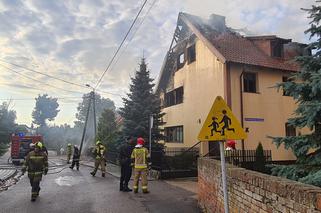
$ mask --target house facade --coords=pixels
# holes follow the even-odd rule
[[[179,13],[177,25],[170,48],[165,57],[158,82],[156,91],[159,95],[162,105],[162,110],[165,114],[164,119],[165,147],[180,147],[185,149],[193,146],[198,143],[197,136],[216,97],[222,96],[249,135],[245,141],[237,141],[237,149],[255,149],[260,141],[265,149],[271,150],[273,160],[291,160],[295,158],[292,152],[281,147],[277,148],[267,136],[279,136],[301,134],[297,130],[287,124],[287,119],[291,117],[296,107],[293,99],[274,87],[278,82],[287,81],[292,72],[296,72],[301,68],[292,59],[299,55],[310,54],[305,45],[293,42],[289,39],[285,39],[274,36],[263,36],[245,37],[226,26],[225,17],[212,14],[208,20],[184,13]],[[204,142],[199,144],[201,155],[205,155],[210,151],[218,149],[216,142]]]

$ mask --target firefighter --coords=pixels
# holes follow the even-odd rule
[[[30,143],[29,146],[29,150],[27,154],[32,151],[34,151],[35,145],[34,143]]]
[[[90,174],[94,177],[100,165],[102,173],[102,177],[105,177],[105,165],[106,167],[105,155],[106,149],[104,145],[98,140],[96,143],[96,146],[94,150],[95,160],[95,165],[94,172],[93,170]]]
[[[48,159],[46,153],[42,151],[42,143],[38,141],[35,145],[34,151],[29,152],[22,168],[22,174],[24,174],[27,170],[28,172],[28,178],[29,178],[32,189],[31,197],[31,201],[34,202],[39,195],[40,187],[39,185],[42,178],[42,174],[46,175],[48,171]]]
[[[68,143],[67,148],[67,164],[71,163],[70,162],[72,151],[72,144]]]
[[[48,151],[44,143],[42,142],[41,141],[42,145],[42,150],[41,151],[45,152],[48,157]]]
[[[133,150],[134,146],[134,141],[131,137],[127,138],[127,142],[123,145],[121,146],[119,155],[119,159],[121,167],[120,187],[120,191],[129,192],[133,190],[128,187],[128,183],[130,179],[132,174],[131,159],[131,154]]]
[[[77,171],[78,169],[79,171],[79,166],[80,154],[79,149],[77,145],[74,145],[73,157],[71,166],[70,167],[72,170],[76,164]]]
[[[134,183],[133,190],[134,188],[134,193],[138,193],[139,178],[141,178],[142,182],[142,189],[143,193],[149,193],[147,186],[147,178],[149,159],[149,155],[148,151],[144,146],[145,142],[143,138],[139,137],[137,140],[137,144],[134,149],[131,155],[132,164],[134,167]]]

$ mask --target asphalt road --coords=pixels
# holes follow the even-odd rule
[[[119,179],[107,174],[106,178],[101,178],[98,172],[97,177],[93,177],[89,174],[91,168],[82,166],[79,171],[71,170],[67,168],[58,173],[62,167],[49,171],[50,175],[44,176],[41,186],[40,196],[36,202],[30,202],[30,194],[31,188],[28,179],[26,175],[15,185],[11,187],[6,191],[0,193],[0,212],[9,213],[22,213],[26,212],[35,213],[41,212],[50,213],[94,213],[98,212],[117,213],[127,212],[134,213],[154,212],[179,213],[199,212],[196,199],[192,198],[195,194],[170,185],[162,181],[152,181],[149,183],[151,194],[146,194],[138,193],[138,194],[118,192]],[[60,162],[50,159],[53,161]]]

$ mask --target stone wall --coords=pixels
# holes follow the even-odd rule
[[[229,204],[230,212],[263,213],[274,213],[315,212],[321,212],[321,188],[297,182],[248,170],[227,165],[227,179],[229,199]],[[221,166],[219,161],[207,158],[199,158],[198,163],[198,182],[199,190],[198,194],[200,207],[206,212],[215,213],[224,212],[223,194],[221,176]]]

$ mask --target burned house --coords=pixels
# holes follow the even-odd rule
[[[296,72],[300,69],[299,65],[292,60],[295,56],[309,54],[305,44],[296,43],[288,39],[280,38],[274,35],[245,37],[241,35],[232,29],[226,26],[225,17],[213,14],[207,19],[180,12],[178,17],[176,29],[168,52],[165,57],[162,67],[156,90],[161,100],[162,111],[166,113],[164,117],[165,143],[167,147],[177,147],[186,148],[191,147],[197,143],[197,136],[217,95],[223,96],[233,112],[241,122],[244,128],[248,130],[248,138],[243,141],[237,141],[237,149],[255,149],[260,141],[265,149],[272,150],[272,156],[274,160],[285,160],[294,159],[293,153],[281,147],[277,148],[267,136],[278,136],[300,134],[297,130],[287,124],[287,119],[292,116],[296,105],[292,98],[272,87],[279,82],[286,81],[292,72]],[[204,142],[199,145],[201,154],[207,154],[216,144]]]

